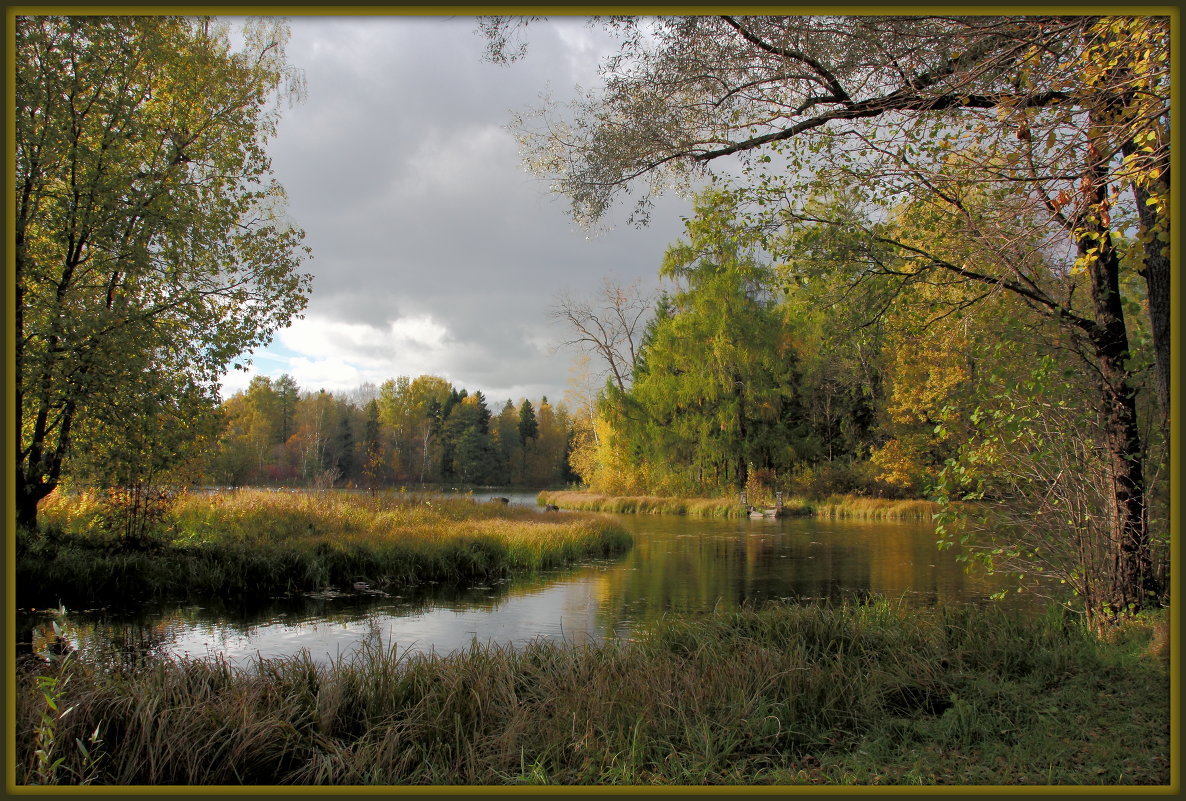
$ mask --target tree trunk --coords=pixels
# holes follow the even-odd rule
[[[53,491],[54,486],[41,482],[27,480],[22,471],[18,469],[16,484],[16,525],[18,529],[36,530],[38,507],[39,502]]]
[[[1152,337],[1156,360],[1156,386],[1162,414],[1163,425],[1168,436],[1171,402],[1170,380],[1172,359],[1171,346],[1171,271],[1168,243],[1158,242],[1147,249],[1144,269],[1147,285]]]
[[[1105,427],[1105,441],[1111,469],[1114,520],[1108,546],[1111,563],[1109,596],[1101,599],[1104,608],[1097,611],[1107,614],[1135,612],[1156,601],[1160,590],[1152,569],[1151,545],[1147,523],[1143,458],[1136,406],[1136,394],[1130,382],[1127,364],[1130,354],[1119,284],[1119,258],[1106,227],[1098,223],[1084,227],[1077,245],[1088,266],[1096,325],[1090,337],[1099,368]],[[1101,180],[1096,186],[1097,207],[1103,207],[1105,186]]]
[[[1133,185],[1133,196],[1143,231],[1150,237],[1144,248],[1145,255],[1142,273],[1146,281],[1150,323],[1156,364],[1156,386],[1167,442],[1169,437],[1171,354],[1171,272],[1169,243],[1158,238],[1162,226],[1168,234],[1168,227],[1159,219],[1149,203],[1151,192],[1139,185]],[[1168,193],[1169,170],[1162,170],[1155,184],[1156,190]],[[1133,155],[1137,150],[1131,142],[1124,146],[1125,155]]]
[[[747,436],[744,384],[740,376],[734,374],[732,378],[738,405],[737,409],[738,423],[738,438],[737,477],[740,490],[746,490],[748,483],[748,468],[746,448]]]
[[[1111,469],[1114,519],[1109,549],[1111,556],[1111,597],[1104,600],[1107,612],[1137,611],[1154,601],[1160,590],[1154,577],[1145,502],[1143,464],[1134,395],[1125,378],[1122,366],[1127,354],[1121,355],[1113,342],[1101,341],[1096,343],[1096,351],[1101,370],[1105,408],[1105,441]]]
[[[27,492],[23,491],[23,488],[18,488],[17,492],[16,509],[16,525],[18,529],[24,529],[35,532],[37,524],[37,503],[36,499],[32,499]]]

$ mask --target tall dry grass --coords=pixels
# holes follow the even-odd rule
[[[613,555],[630,548],[631,536],[614,523],[591,515],[545,515],[534,509],[476,502],[467,498],[446,498],[392,493],[374,497],[363,494],[241,490],[222,494],[191,494],[178,499],[150,545],[132,547],[110,536],[92,498],[87,495],[49,499],[41,515],[48,531],[24,535],[18,540],[17,571],[19,592],[25,605],[88,605],[130,599],[246,598],[349,586],[359,579],[376,588],[428,581],[482,580],[559,566],[583,558]]]
[[[546,491],[539,494],[539,504],[551,504],[568,509],[625,513],[666,514],[712,517],[745,517],[749,512],[736,497],[724,498],[683,498],[652,496],[613,496],[584,491]],[[802,497],[791,497],[784,500],[783,514],[869,520],[917,520],[930,521],[939,508],[937,504],[924,500],[898,500],[874,498],[852,495],[834,495],[822,500],[813,500]]]
[[[521,649],[479,644],[450,655],[408,655],[377,641],[327,666],[303,656],[258,661],[251,669],[234,670],[223,661],[168,660],[127,667],[61,661],[20,672],[17,684],[17,783],[38,777],[34,733],[46,708],[33,677],[50,673],[64,688],[57,702],[71,713],[51,715],[59,780],[132,785],[569,784],[1079,784],[1157,783],[1169,780],[1168,668],[1164,661],[1143,656],[1145,634],[1135,630],[1131,642],[1101,643],[1066,615],[1019,619],[993,608],[916,609],[880,603],[856,607],[781,606],[659,621],[634,639],[584,647],[539,640]],[[74,741],[95,743],[85,760]]]
[[[551,504],[567,509],[623,513],[654,514],[676,514],[709,517],[745,517],[746,511],[735,499],[715,498],[682,498],[655,496],[614,496],[582,491],[544,491],[538,495],[539,504]]]
[[[880,520],[908,520],[931,521],[940,508],[938,504],[931,501],[918,499],[897,500],[848,495],[829,497],[811,504],[812,514],[816,516],[843,519]]]

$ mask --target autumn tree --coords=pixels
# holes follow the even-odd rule
[[[357,464],[356,455],[357,438],[355,434],[353,407],[338,400],[335,406],[335,415],[336,419],[326,456],[326,464],[348,482],[353,478]]]
[[[861,280],[875,276],[894,297],[898,312],[915,318],[919,336],[930,339],[947,328],[946,321],[991,312],[1019,322],[1012,331],[996,326],[992,339],[1020,341],[1043,329],[1044,345],[1031,358],[1068,352],[1078,355],[1093,381],[1078,385],[1088,393],[1079,403],[1099,411],[1099,450],[1107,455],[1113,523],[1101,547],[1112,554],[1111,592],[1092,592],[1091,601],[1112,612],[1137,609],[1159,597],[1161,590],[1148,523],[1144,446],[1139,425],[1135,352],[1130,345],[1125,306],[1132,301],[1132,281],[1126,279],[1115,240],[1110,239],[1102,259],[1084,259],[1081,248],[1073,243],[1060,253],[1031,221],[1035,212],[1007,181],[991,188],[981,181],[966,183],[951,181],[939,196],[927,193],[894,209],[891,220],[874,221],[842,203],[813,206],[796,215],[792,229],[810,228],[823,241],[837,242],[855,265],[852,274]],[[918,358],[928,351],[908,353],[899,366],[899,397],[892,402],[889,413],[919,416],[921,441],[932,445],[931,460],[943,461],[943,452],[932,447],[949,436],[951,419],[940,419],[954,386],[969,379],[961,360],[973,353],[959,345],[960,334],[949,330],[934,354],[944,356],[929,364]],[[883,466],[915,457],[905,451],[893,455],[883,450],[878,457]],[[900,380],[913,373],[916,385]],[[1087,282],[1089,293],[1077,291]],[[953,444],[944,445],[949,457]]]
[[[1040,592],[1049,587],[1066,587],[1082,602],[1089,623],[1102,629],[1115,613],[1116,585],[1125,583],[1126,564],[1117,558],[1113,542],[1114,500],[1111,496],[1111,468],[1106,449],[1099,446],[1106,438],[1106,424],[1099,409],[1083,403],[1084,384],[1091,382],[1080,366],[1047,354],[1015,353],[1015,344],[998,342],[988,350],[1002,352],[1009,358],[996,360],[984,370],[992,382],[961,422],[965,430],[957,451],[939,473],[938,489],[976,502],[948,508],[940,520],[941,546],[959,545],[957,558],[1015,578],[1017,589]],[[1164,529],[1151,540],[1151,561],[1157,586],[1167,587],[1171,538]]]
[[[507,483],[520,483],[522,474],[523,460],[523,445],[520,440],[518,427],[519,421],[518,410],[509,398],[492,422],[492,440],[498,452],[500,462],[504,465]]]
[[[117,398],[132,388],[158,395],[180,389],[184,398],[212,388],[238,355],[263,344],[305,306],[309,279],[297,271],[307,252],[300,243],[304,234],[285,219],[283,190],[272,178],[265,148],[278,120],[277,95],[299,89],[299,75],[284,59],[286,28],[272,21],[251,21],[244,29],[242,49],[233,50],[226,27],[210,19],[167,16],[22,16],[15,19],[15,193],[14,202],[16,511],[19,525],[35,527],[38,502],[57,486],[78,443],[119,425]]]
[[[390,472],[387,463],[386,444],[379,418],[379,406],[377,397],[369,400],[366,405],[363,431],[361,476],[366,486],[372,493],[389,480]]]
[[[216,440],[221,426],[216,401],[207,392],[182,380],[171,386],[166,377],[144,373],[141,383],[126,385],[125,392],[111,399],[118,406],[92,421],[88,436],[76,442],[67,479],[71,485],[104,488],[104,524],[127,545],[147,542],[174,499],[173,487],[198,483],[216,448]]]
[[[1162,392],[1168,399],[1169,333],[1168,221],[1170,76],[1168,16],[767,16],[707,16],[593,18],[620,35],[621,49],[602,66],[605,86],[564,108],[547,105],[515,119],[528,166],[556,180],[557,189],[571,199],[573,217],[588,224],[602,219],[616,201],[644,183],[636,211],[642,221],[653,196],[669,186],[686,186],[713,162],[740,155],[770,164],[773,146],[786,158],[772,162],[781,172],[788,166],[809,178],[822,164],[860,173],[870,194],[887,196],[925,180],[930,142],[997,142],[1013,154],[1011,176],[1057,217],[1060,208],[1073,212],[1062,220],[1086,237],[1095,225],[1107,231],[1121,192],[1129,192],[1139,221]],[[483,25],[494,61],[511,62],[526,53],[506,51],[508,32],[534,18],[486,18]],[[1001,166],[982,160],[988,178],[1003,172]],[[778,181],[770,194],[781,194],[786,184]]]
[[[561,405],[552,405],[544,395],[539,402],[536,414],[537,424],[537,434],[533,446],[527,455],[522,482],[529,486],[547,486],[561,482],[566,472],[568,439],[570,426],[567,410]]]
[[[280,375],[273,383],[273,390],[275,394],[276,409],[279,425],[278,438],[281,443],[286,442],[293,433],[293,422],[295,407],[300,395],[299,387],[295,379],[290,375],[286,373]]]
[[[947,461],[954,456],[969,433],[969,419],[993,380],[1000,380],[1005,371],[993,358],[993,347],[1008,338],[1010,325],[1022,320],[1031,327],[1035,322],[1001,295],[982,301],[970,311],[958,311],[961,301],[969,299],[965,285],[938,286],[924,284],[908,289],[911,303],[900,303],[885,317],[884,338],[886,391],[878,430],[886,437],[870,455],[878,479],[916,498],[932,491]],[[1024,351],[1031,358],[1049,344],[1041,341]]]
[[[404,376],[385,381],[380,385],[378,398],[380,422],[391,434],[391,467],[395,477],[404,480],[424,480],[435,477],[438,462],[434,461],[433,445],[436,434],[434,406],[439,414],[440,405],[451,395],[454,387],[446,380],[437,376],[422,375],[414,379]]]
[[[289,442],[299,465],[299,475],[307,484],[325,488],[332,485],[340,476],[340,471],[332,456],[333,439],[337,419],[335,398],[323,389],[316,392],[305,392],[296,406],[295,419],[296,430]]]
[[[1097,375],[1094,388],[1108,460],[1113,514],[1108,538],[1115,583],[1099,602],[1114,611],[1138,609],[1158,594],[1147,527],[1144,453],[1130,362],[1132,352],[1121,287],[1123,231],[1138,230],[1134,248],[1145,285],[1163,413],[1169,409],[1169,209],[1170,24],[1168,16],[1024,16],[730,17],[609,18],[607,25],[621,34],[622,49],[603,66],[604,88],[577,102],[567,119],[553,107],[518,122],[527,163],[570,198],[574,217],[586,223],[602,219],[616,200],[644,183],[637,219],[644,219],[651,196],[669,186],[687,185],[718,159],[741,165],[744,178],[735,191],[755,204],[754,225],[858,226],[881,268],[887,251],[908,261],[901,278],[963,281],[982,296],[1006,291],[1082,339]],[[904,203],[956,223],[967,232],[967,242],[947,250],[884,228],[885,217]],[[862,186],[866,208],[824,215],[808,209],[813,187]],[[486,23],[491,42],[497,44],[518,21],[506,19]]]
[[[219,432],[216,446],[207,466],[207,477],[215,483],[235,487],[251,483],[254,476],[255,462],[248,447],[249,435],[246,411],[246,401],[242,393],[236,393],[222,403],[219,410]]]
[[[258,374],[252,378],[247,388],[226,399],[220,406],[222,428],[215,453],[210,463],[211,479],[233,485],[285,482],[295,478],[302,472],[301,439],[296,437],[295,415],[299,401],[299,387],[291,376],[283,375],[275,380]],[[289,409],[285,394],[291,392],[294,396]]]

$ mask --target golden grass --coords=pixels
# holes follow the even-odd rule
[[[394,540],[436,543],[473,536],[487,536],[504,542],[541,543],[563,540],[587,533],[591,518],[558,519],[543,517],[535,509],[497,504],[481,504],[470,499],[394,493],[373,496],[335,492],[272,492],[260,490],[239,490],[233,493],[184,495],[174,507],[174,515],[185,537],[205,536],[274,543],[314,539],[330,536],[338,543],[370,544]]]
[[[939,505],[932,501],[913,499],[898,500],[865,497],[850,495],[831,496],[823,501],[812,503],[812,512],[815,516],[844,519],[883,520],[915,520],[930,521],[939,510]]]
[[[568,509],[625,513],[670,514],[709,517],[746,517],[747,511],[736,497],[719,498],[678,498],[654,496],[615,496],[583,491],[547,491],[539,493],[539,504],[551,504]],[[838,519],[888,520],[917,520],[930,521],[939,508],[937,504],[923,500],[899,500],[872,498],[853,495],[836,495],[821,501],[815,501],[800,497],[792,497],[784,500],[783,515],[809,515]]]
[[[551,504],[567,509],[646,514],[669,514],[708,517],[744,517],[748,513],[736,498],[684,498],[647,495],[643,496],[615,496],[583,491],[544,491],[537,498],[540,504]]]
[[[40,515],[48,530],[62,533],[30,537],[18,560],[19,583],[29,593],[42,586],[72,595],[74,603],[99,603],[126,592],[153,598],[201,597],[213,593],[243,596],[314,590],[362,579],[377,586],[496,577],[560,566],[583,558],[610,556],[630,548],[631,535],[609,519],[592,515],[549,515],[532,508],[478,502],[466,497],[446,498],[393,492],[374,496],[359,493],[239,491],[213,494],[195,493],[178,497],[146,549],[120,542],[103,524],[102,505],[90,494],[48,499]]]

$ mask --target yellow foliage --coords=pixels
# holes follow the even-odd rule
[[[597,435],[594,429],[594,422],[582,414],[572,420],[572,435],[571,448],[568,459],[571,468],[584,484],[591,485],[595,480],[599,467],[599,460]]]
[[[585,485],[597,491],[612,494],[633,493],[648,485],[649,476],[647,466],[633,463],[623,446],[618,433],[609,420],[599,416],[591,421],[585,416],[574,421],[574,436],[569,463]]]
[[[926,454],[918,441],[918,437],[905,439],[893,439],[873,451],[869,461],[878,469],[877,480],[905,489],[917,491],[925,476]]]

